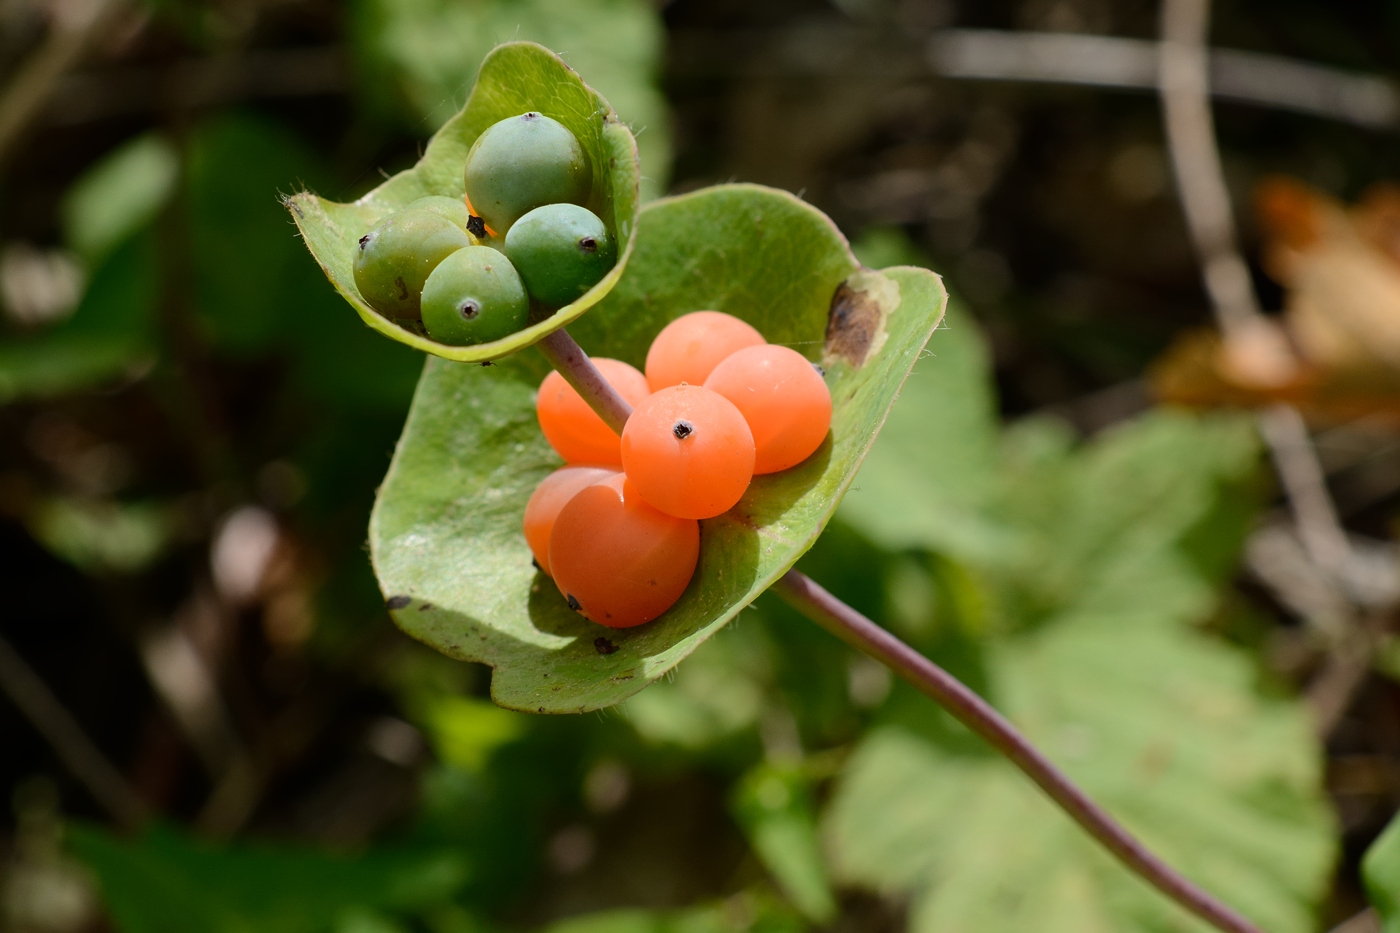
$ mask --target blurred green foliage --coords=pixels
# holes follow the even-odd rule
[[[1397,933],[1400,929],[1400,817],[1396,817],[1366,853],[1363,863],[1363,875],[1372,904],[1380,915],[1383,926],[1383,933]]]
[[[70,829],[72,850],[95,872],[111,915],[125,933],[369,933],[373,930],[399,930],[389,917],[420,912],[445,903],[465,879],[467,867],[451,852],[381,852],[358,858],[337,857],[279,847],[221,849],[195,842],[169,830],[152,830],[135,840],[120,840],[98,829],[75,826]]]

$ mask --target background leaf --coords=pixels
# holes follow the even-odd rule
[[[304,192],[286,200],[309,249],[335,287],[373,329],[400,342],[447,359],[476,362],[493,360],[516,352],[579,317],[610,291],[622,274],[632,250],[639,198],[636,140],[609,105],[555,54],[535,43],[513,42],[498,47],[483,61],[474,89],[463,110],[436,133],[419,163],[350,204],[335,203]],[[358,239],[383,217],[425,195],[463,196],[463,170],[470,145],[495,122],[534,109],[565,124],[578,138],[592,165],[593,188],[587,207],[601,218],[620,245],[616,266],[583,296],[541,321],[501,340],[467,347],[446,346],[404,328],[374,311],[360,296],[353,277],[353,259]]]
[[[445,852],[384,852],[353,858],[280,848],[220,847],[193,842],[166,830],[154,830],[135,840],[122,840],[97,829],[77,827],[71,830],[71,846],[97,877],[112,915],[122,933],[324,933],[363,923],[377,911],[397,912],[416,911],[447,900],[465,881],[465,867],[458,858]]]
[[[1190,628],[1215,609],[1215,595],[1248,526],[1258,446],[1248,419],[1157,412],[1124,424],[1079,449],[1063,424],[1037,417],[997,433],[992,418],[943,430],[936,407],[950,394],[982,400],[990,394],[985,350],[974,328],[958,334],[956,318],[928,344],[960,382],[944,386],[920,363],[891,415],[891,422],[932,427],[877,442],[840,514],[887,547],[931,549],[923,568],[949,560],[969,571],[968,583],[990,615],[979,651],[985,680],[970,679],[1078,782],[1166,860],[1272,931],[1309,931],[1333,859],[1332,822],[1321,794],[1317,742],[1301,704],[1261,693],[1255,667],[1244,654]],[[897,687],[882,714],[885,724],[862,740],[839,780],[824,823],[839,879],[914,898],[909,922],[914,933],[1205,929],[1106,855],[1013,768],[956,726],[940,728],[924,700],[918,720]],[[971,440],[985,476],[961,487],[972,492],[952,505],[940,501],[941,487],[923,480],[946,445],[962,458]],[[885,516],[902,500],[931,515],[927,535],[892,525]],[[947,627],[967,610],[934,614],[924,642],[946,651]],[[930,602],[957,602],[945,585]],[[962,533],[980,525],[996,535]]]
[[[522,356],[486,369],[432,361],[425,372],[371,522],[371,550],[383,591],[393,600],[394,619],[406,632],[450,655],[493,665],[492,697],[503,706],[530,711],[586,711],[619,702],[663,674],[762,592],[811,545],[835,509],[904,378],[943,310],[940,280],[924,270],[895,269],[886,274],[859,272],[843,238],[823,215],[786,193],[739,184],[649,204],[643,212],[635,262],[614,293],[572,331],[586,351],[641,364],[652,337],[673,318],[704,307],[730,312],[752,323],[769,339],[818,357],[836,289],[844,285],[847,311],[868,314],[877,336],[863,365],[855,366],[830,351],[852,332],[840,327],[824,358],[835,405],[831,440],[799,468],[755,479],[739,506],[702,526],[702,553],[694,581],[679,603],[659,620],[629,631],[608,631],[571,612],[550,581],[534,572],[519,526],[525,503],[535,484],[560,463],[537,429],[532,396],[547,367],[537,355]],[[605,637],[619,650],[603,655],[594,643]]]
[[[1362,871],[1370,899],[1383,920],[1383,933],[1397,933],[1400,929],[1400,816],[1393,819],[1386,829],[1367,851],[1363,861]]]

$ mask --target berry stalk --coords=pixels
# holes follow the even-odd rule
[[[789,570],[772,588],[798,611],[856,649],[876,659],[936,702],[1017,766],[1084,829],[1129,868],[1174,901],[1225,933],[1263,933],[1259,928],[1191,882],[1157,857],[1081,790],[999,712],[959,680],[796,570]]]
[[[796,570],[789,570],[772,588],[797,610],[856,649],[876,659],[932,699],[1011,761],[1082,827],[1130,869],[1180,905],[1225,933],[1263,933],[1259,928],[1191,882],[1158,858],[1079,788],[1003,716],[962,682]],[[563,327],[535,344],[554,367],[613,431],[620,435],[633,407],[616,392]]]
[[[563,327],[541,339],[536,346],[550,363],[615,433],[621,435],[623,428],[632,412],[632,407],[601,374],[597,368]]]

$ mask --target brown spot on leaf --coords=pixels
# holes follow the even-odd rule
[[[858,291],[844,281],[836,290],[829,310],[825,350],[827,357],[837,357],[856,367],[863,364],[882,327],[882,314],[876,294],[868,291]]]
[[[412,603],[412,597],[407,595],[396,595],[389,597],[386,601],[386,607],[391,610],[396,610],[404,608]]]
[[[432,604],[427,602],[424,602],[418,607],[419,611],[428,611],[434,608]]]
[[[618,646],[605,637],[599,637],[594,639],[594,647],[600,655],[609,655],[619,650]]]

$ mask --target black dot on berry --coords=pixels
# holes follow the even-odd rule
[[[581,610],[581,604],[576,597],[571,594],[566,594],[566,600],[569,608],[577,612]]]
[[[527,112],[521,116],[521,119],[525,121],[532,121],[539,118],[540,114],[538,112],[530,111],[532,112]]]
[[[469,321],[476,319],[479,315],[481,311],[480,304],[472,299],[464,302],[459,306],[459,312],[462,318]]]
[[[360,250],[363,251],[371,240],[371,237],[368,233],[360,238],[358,242]]]
[[[687,421],[683,420],[678,420],[673,427],[673,434],[678,440],[682,440],[690,436],[694,431],[693,425]]]
[[[405,300],[409,297],[408,292],[404,279],[400,276],[395,278],[395,283],[398,287],[400,291],[399,300]]]
[[[581,251],[589,253],[596,252],[598,246],[597,241],[594,237],[586,236],[579,240],[579,247]]]
[[[477,238],[484,237],[486,233],[484,220],[480,217],[472,214],[469,218],[466,229]]]
[[[826,374],[826,370],[821,365],[813,363],[813,367],[818,374],[824,378]]]

